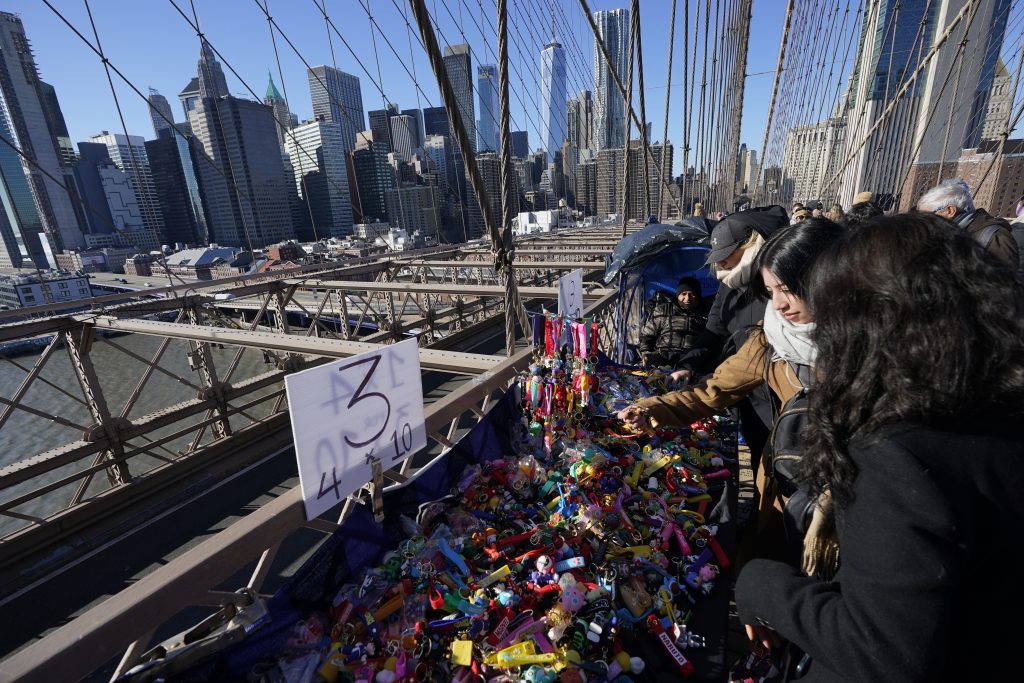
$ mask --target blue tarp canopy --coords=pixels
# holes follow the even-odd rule
[[[666,248],[682,244],[707,245],[715,222],[703,217],[687,217],[675,225],[665,224],[651,224],[636,232],[623,238],[615,247],[608,259],[603,282],[610,284],[624,268],[630,269],[656,256]]]
[[[676,225],[652,224],[622,239],[616,246],[608,260],[604,278],[606,285],[616,281],[619,293],[615,319],[615,344],[611,354],[616,361],[624,363],[636,362],[635,347],[639,330],[646,316],[644,305],[658,290],[673,295],[681,278],[685,276],[695,277],[700,283],[702,297],[709,302],[717,292],[720,283],[705,263],[710,247],[710,234],[716,222],[702,217],[688,217]]]

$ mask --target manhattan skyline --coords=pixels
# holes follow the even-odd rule
[[[270,3],[271,16],[311,65],[334,66],[361,79],[364,111],[384,108],[392,101],[404,108],[428,108],[442,105],[434,78],[413,26],[410,34],[405,30],[405,5],[359,0],[350,12],[343,13],[339,4],[326,3],[330,19],[360,59],[355,59],[332,28],[329,36],[318,4],[292,6]],[[143,3],[127,14],[118,2],[92,7],[104,49],[112,63],[146,95],[150,86],[172,102],[176,121],[182,118],[176,95],[194,75],[199,43],[194,31],[170,3]],[[300,122],[313,116],[305,66],[275,31],[281,69],[279,73],[264,13],[252,2],[196,0],[201,29],[220,56],[230,93],[254,99],[238,76],[262,99],[266,89],[268,69]],[[73,143],[107,130],[123,133],[99,58],[44,4],[24,4],[9,9],[20,14],[30,36],[41,76],[55,87],[64,109]],[[511,129],[528,131],[531,150],[540,147],[540,55],[551,34],[551,16],[529,16],[530,4],[510,3],[510,85]],[[663,108],[668,5],[642,8],[648,107],[656,141],[661,138]],[[557,5],[554,14],[559,40],[566,49],[567,91],[592,90],[593,35],[576,5]],[[470,43],[473,65],[496,63],[493,8],[488,16],[462,14],[462,28],[443,8],[435,18],[440,47],[466,42]],[[775,61],[783,11],[767,0],[754,0],[754,20],[761,23],[751,37],[751,64]],[[742,138],[753,142],[761,136],[772,76],[750,74]],[[114,79],[129,135],[153,136],[148,107],[115,73]],[[682,139],[682,15],[678,13],[669,140],[678,145]],[[82,34],[91,38],[87,16],[80,5],[56,7]],[[160,26],[165,47],[154,53],[144,32],[129,29],[142,25]],[[364,9],[366,5],[402,60],[397,59],[376,28],[372,33]],[[591,2],[592,12],[627,7],[627,2]],[[375,38],[381,68],[378,72],[373,46]],[[520,23],[530,31],[517,30]]]

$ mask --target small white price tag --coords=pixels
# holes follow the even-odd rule
[[[371,480],[373,462],[378,459],[384,469],[389,469],[413,455],[426,445],[422,386],[417,339],[402,342],[287,376],[285,382],[301,486],[307,519],[313,519],[340,502]]]
[[[582,316],[583,304],[583,290],[582,283],[583,273],[582,269],[577,269],[560,277],[558,281],[558,314],[564,316],[572,318],[578,318]]]

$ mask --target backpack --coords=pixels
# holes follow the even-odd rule
[[[992,241],[1001,228],[1006,227],[996,221],[995,223],[991,223],[985,227],[974,236],[975,240],[983,247],[987,251]]]
[[[809,394],[811,368],[806,365],[788,363],[802,388],[781,406],[775,416],[765,450],[766,475],[769,480],[768,490],[786,499],[783,508],[784,521],[787,535],[792,542],[799,544],[807,530],[816,504],[816,497],[798,485],[796,473],[803,456],[803,442],[802,433],[808,420]]]

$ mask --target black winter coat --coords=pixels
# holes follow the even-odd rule
[[[657,364],[666,364],[675,367],[687,351],[693,346],[706,324],[707,318],[696,311],[685,311],[672,301],[664,301],[654,307],[643,326],[640,335],[640,347],[643,352],[656,358]]]
[[[971,237],[980,242],[985,230],[990,226],[995,226],[999,228],[990,237],[984,246],[986,250],[1009,264],[1016,270],[1020,266],[1017,241],[1012,236],[1010,224],[1005,220],[991,215],[983,209],[977,209],[969,221],[962,225],[964,229]]]
[[[1004,425],[1007,435],[950,433],[918,426],[900,425],[885,428],[872,438],[851,446],[850,452],[859,472],[854,484],[856,499],[837,513],[841,567],[832,584],[809,578],[778,562],[755,559],[745,566],[736,584],[736,602],[741,621],[769,625],[814,657],[806,681],[988,681],[1021,679],[1019,629],[1014,625],[1024,609],[1024,444],[1017,425]]]

